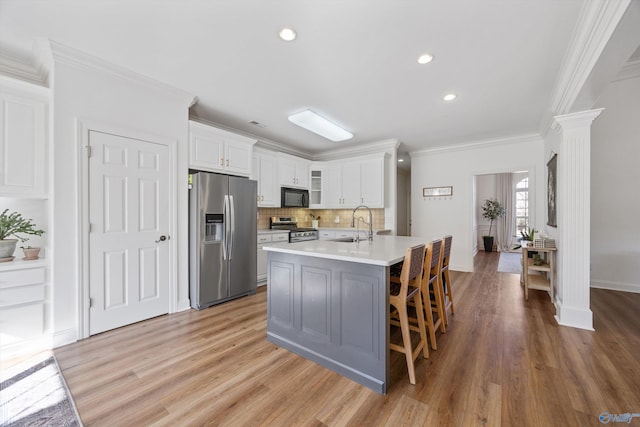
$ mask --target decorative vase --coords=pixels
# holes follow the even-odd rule
[[[13,258],[13,254],[15,250],[18,240],[16,239],[8,239],[4,240],[0,240],[0,262],[5,261],[11,261]]]
[[[39,253],[41,249],[42,248],[36,247],[32,247],[34,248],[23,248],[24,256],[25,254],[24,260],[35,260],[39,259]]]

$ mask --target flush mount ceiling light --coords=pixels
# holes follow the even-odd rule
[[[308,130],[335,142],[347,140],[353,138],[353,134],[347,131],[324,118],[318,115],[314,112],[310,110],[306,110],[289,116],[288,119],[293,123]]]
[[[287,41],[292,41],[296,38],[297,34],[296,33],[293,29],[285,27],[286,28],[282,28],[279,32],[279,36],[282,40]]]
[[[451,94],[446,94],[443,98],[443,100],[447,101],[451,101],[455,99],[456,99],[457,95],[453,93],[449,93]]]
[[[399,157],[398,162],[404,162],[404,159],[400,158]]]
[[[420,55],[417,60],[419,64],[427,64],[431,62],[434,58],[434,56],[430,54],[425,53],[425,54]]]

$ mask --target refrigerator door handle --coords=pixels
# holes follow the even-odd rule
[[[223,249],[223,260],[228,260],[228,251],[229,229],[229,223],[230,219],[229,212],[229,196],[225,194],[224,199],[223,211],[224,217],[224,221],[225,227],[222,245]]]
[[[228,196],[230,200],[230,228],[231,232],[230,235],[231,235],[229,247],[228,254],[230,261],[233,257],[233,249],[235,233],[235,209],[233,196],[231,195],[232,196]]]

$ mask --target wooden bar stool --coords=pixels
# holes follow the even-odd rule
[[[443,247],[443,240],[439,239],[429,243],[429,249],[432,253],[429,267],[424,265],[424,274],[428,279],[428,286],[430,308],[432,312],[437,314],[437,318],[433,323],[434,332],[439,326],[442,333],[446,333],[446,327],[447,321],[444,301],[442,279],[442,258],[444,254]],[[425,309],[427,308],[425,301]]]
[[[422,349],[424,359],[430,355],[426,341],[426,329],[423,315],[421,310],[416,310],[417,316],[417,326],[410,324],[407,307],[409,301],[413,300],[417,307],[422,307],[423,302],[421,297],[420,286],[422,276],[425,245],[419,245],[407,249],[399,279],[399,283],[394,280],[390,281],[390,303],[392,311],[390,323],[401,327],[403,345],[390,343],[390,349],[405,354],[409,375],[410,383],[415,385],[415,370],[414,361]],[[416,347],[412,348],[411,335],[411,330],[419,332],[420,340]],[[414,286],[409,285],[412,281]]]
[[[444,247],[442,261],[441,271],[443,290],[446,297],[444,302],[445,314],[447,309],[451,308],[451,314],[454,315],[454,307],[452,293],[451,281],[449,273],[449,265],[452,242],[452,235],[448,235],[443,238],[444,243]],[[448,326],[448,318],[449,317],[445,316],[445,321]]]

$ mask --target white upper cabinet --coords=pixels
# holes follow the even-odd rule
[[[371,207],[384,207],[385,165],[384,157],[372,159],[361,161],[360,169],[361,179],[360,177],[361,187],[361,204]]]
[[[47,150],[46,141],[48,89],[31,85],[3,77],[0,81],[0,196],[46,197],[47,191],[45,183]]]
[[[195,169],[244,176],[251,176],[252,170],[253,146],[257,140],[252,139],[210,126],[196,122],[190,121],[189,167]]]
[[[278,171],[279,181],[281,186],[308,189],[309,187],[309,169],[311,165],[310,161],[305,159],[281,153],[280,152],[278,159]]]
[[[359,205],[364,204],[371,208],[384,208],[384,154],[363,160],[353,160],[329,162],[325,169],[325,174],[323,178],[326,183],[324,197],[326,202],[325,207],[330,208],[353,208]]]
[[[325,205],[326,208],[339,208],[343,207],[343,200],[342,185],[343,181],[342,176],[342,164],[330,163],[325,168],[325,173],[323,179],[325,183],[325,189],[324,193]]]
[[[252,178],[258,182],[257,187],[258,207],[280,207],[279,192],[279,186],[277,180],[277,160],[275,155],[255,151],[253,161],[253,173]]]

